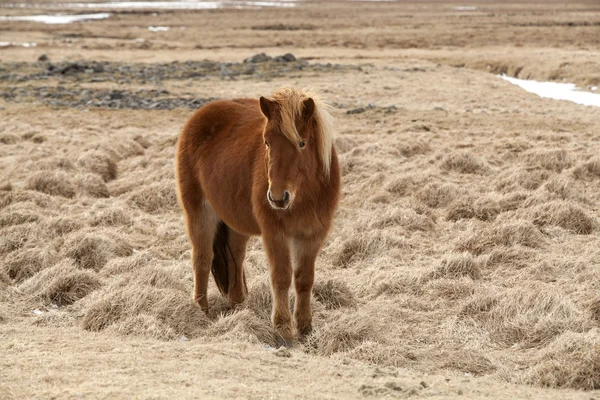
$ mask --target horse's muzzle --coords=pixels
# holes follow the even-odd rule
[[[267,194],[267,198],[272,208],[278,210],[288,210],[291,204],[291,195],[289,191],[285,190],[282,198],[278,200],[274,199],[270,190],[268,190]]]

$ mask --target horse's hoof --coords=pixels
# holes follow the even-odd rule
[[[277,335],[276,340],[277,346],[279,347],[283,346],[286,348],[290,348],[294,347],[295,342],[293,338],[289,338],[289,339],[284,338],[280,335]]]

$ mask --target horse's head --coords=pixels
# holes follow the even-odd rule
[[[302,190],[303,186],[310,177],[315,177],[322,172],[317,169],[323,165],[320,159],[320,139],[317,134],[316,108],[314,99],[306,96],[298,97],[299,92],[290,91],[282,93],[278,92],[272,99],[260,97],[260,108],[268,120],[263,135],[264,142],[266,149],[265,161],[269,185],[266,196],[272,208],[278,210],[285,210],[289,209]]]

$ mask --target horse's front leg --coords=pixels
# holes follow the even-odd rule
[[[294,317],[298,334],[301,337],[308,335],[312,330],[312,319],[311,304],[312,290],[314,281],[315,263],[317,256],[323,242],[322,238],[313,238],[309,239],[292,239],[291,244],[292,255],[294,262],[294,284],[296,292],[296,297],[294,309]]]
[[[293,333],[289,303],[289,289],[291,285],[292,277],[292,269],[288,245],[283,235],[273,235],[263,234],[263,241],[268,258],[270,270],[270,277],[273,301],[272,316],[272,321],[275,329],[288,345],[293,338]]]

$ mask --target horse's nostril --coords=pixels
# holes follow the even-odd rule
[[[267,195],[268,199],[272,202],[274,202],[274,200],[271,194],[270,189],[267,193]]]
[[[284,191],[283,201],[286,203],[290,200],[290,193],[288,191]]]

